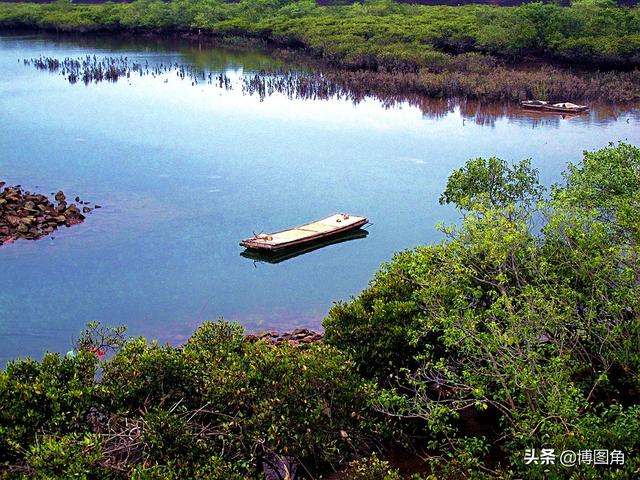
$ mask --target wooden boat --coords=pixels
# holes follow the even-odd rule
[[[521,107],[525,109],[547,112],[564,113],[580,113],[589,111],[589,107],[583,105],[579,105],[568,102],[564,102],[552,104],[546,101],[538,100],[527,100],[520,102]]]
[[[276,251],[298,246],[321,239],[334,236],[349,231],[357,229],[365,225],[369,221],[364,217],[358,216],[354,216],[347,214],[335,214],[328,217],[309,223],[285,230],[268,234],[255,234],[254,237],[240,241],[240,245],[250,249],[266,251]]]
[[[523,108],[527,109],[536,110],[541,110],[546,106],[548,105],[548,102],[539,100],[527,100],[525,101],[521,101],[520,104]]]
[[[589,111],[589,107],[582,105],[578,105],[568,102],[563,102],[550,105],[546,105],[542,108],[546,111],[556,112],[563,113],[578,113],[585,112]]]
[[[366,238],[369,233],[367,230],[359,228],[358,229],[346,231],[327,238],[321,238],[301,245],[275,251],[269,250],[246,249],[239,254],[243,257],[258,262],[263,262],[273,264],[277,264],[328,246],[337,244]]]

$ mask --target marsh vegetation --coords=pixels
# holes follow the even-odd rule
[[[178,33],[192,38],[241,36],[304,52],[330,66],[351,71],[339,74],[345,82],[358,83],[362,89],[376,84],[395,93],[415,92],[433,96],[462,95],[486,99],[522,99],[528,97],[602,99],[620,102],[639,100],[640,9],[619,6],[606,0],[579,0],[566,7],[550,3],[529,3],[516,7],[499,7],[476,5],[449,7],[401,5],[388,0],[371,1],[349,5],[319,6],[313,1],[270,0],[229,3],[220,0],[163,2],[152,0],[137,0],[129,4],[75,5],[62,1],[51,4],[0,4],[0,26],[80,32],[88,31]]]

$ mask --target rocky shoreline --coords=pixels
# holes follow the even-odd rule
[[[276,331],[263,331],[245,335],[245,339],[248,341],[254,342],[262,340],[270,343],[274,345],[279,345],[284,343],[288,343],[294,346],[300,347],[314,344],[318,344],[322,342],[324,335],[323,333],[318,332],[304,328],[298,328],[288,332],[279,333]]]
[[[54,194],[55,202],[50,201],[46,195],[33,193],[22,189],[20,185],[5,187],[5,182],[0,181],[0,245],[9,244],[19,239],[26,239],[33,240],[41,238],[52,233],[61,226],[69,227],[81,223],[86,219],[84,215],[101,206],[88,207],[89,202],[85,202],[76,197],[74,203],[67,203],[67,198],[62,190]]]

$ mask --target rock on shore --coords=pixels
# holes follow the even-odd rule
[[[257,341],[262,340],[277,345],[284,343],[288,343],[295,346],[302,346],[320,343],[324,334],[303,328],[299,328],[289,332],[285,332],[281,334],[275,331],[264,331],[246,335],[245,338],[248,341]]]
[[[50,201],[46,195],[33,193],[23,190],[20,185],[14,186],[5,186],[5,182],[0,182],[0,245],[11,243],[18,239],[37,239],[50,234],[63,225],[69,227],[83,222],[85,218],[82,212],[86,213],[90,212],[92,208],[84,206],[82,210],[74,203],[68,204],[64,192],[58,191],[54,196],[55,202]],[[86,202],[82,202],[76,197],[77,203],[86,204]]]

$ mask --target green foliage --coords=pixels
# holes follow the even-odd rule
[[[366,457],[351,462],[347,471],[347,475],[350,480],[401,480],[402,478],[398,471],[390,466],[388,462],[380,459],[375,453],[370,456]]]
[[[190,381],[188,374],[188,367],[180,350],[167,346],[161,346],[154,342],[149,345],[143,337],[129,340],[120,352],[110,361],[103,364],[103,375],[101,386],[110,394],[105,400],[109,406],[110,410],[126,412],[131,411],[143,405],[156,405],[162,407],[169,407],[190,393],[189,389]]]
[[[171,413],[166,410],[156,407],[151,410],[146,412],[143,419],[144,425],[142,429],[143,435],[143,441],[146,445],[149,458],[153,461],[162,462],[181,457],[187,456],[196,449],[196,445],[195,436],[188,422],[182,417]]]
[[[504,454],[502,467],[528,478],[565,478],[566,470],[561,465],[524,466],[523,457],[526,448],[583,449],[619,449],[628,453],[625,467],[598,470],[583,464],[571,470],[581,478],[630,478],[638,468],[640,441],[637,435],[637,399],[640,392],[640,274],[637,207],[640,200],[640,149],[623,144],[585,153],[582,163],[568,167],[564,184],[554,186],[550,200],[540,200],[536,173],[526,161],[511,167],[499,159],[473,160],[451,176],[443,198],[465,209],[462,226],[444,228],[448,241],[399,254],[380,272],[367,290],[349,304],[334,307],[325,325],[328,341],[349,350],[365,375],[393,375],[387,391],[380,393],[378,408],[403,422],[410,434],[417,418],[422,419],[428,440],[420,443],[420,448],[439,453],[438,471],[443,468],[456,478],[481,470],[489,443],[498,442]],[[375,312],[395,307],[399,295],[412,306],[393,325],[404,328],[404,347],[399,333],[391,348],[370,360],[369,346],[361,340],[376,335]],[[393,368],[375,360],[390,357]],[[350,331],[358,332],[353,342],[346,340]],[[412,361],[401,355],[402,350],[414,356]],[[543,218],[545,225],[532,227]]]
[[[401,253],[396,255],[393,261],[377,273],[370,287],[361,293],[359,297],[348,303],[340,302],[333,307],[323,322],[325,329],[325,341],[349,353],[356,362],[360,372],[367,376],[381,380],[403,368],[414,363],[413,357],[418,351],[410,342],[413,332],[420,326],[421,311],[414,297],[415,285],[405,273],[416,265],[403,262],[409,255]]]
[[[487,160],[480,158],[469,161],[464,167],[453,172],[440,199],[441,204],[455,203],[459,209],[472,210],[482,206],[494,208],[506,208],[512,204],[525,204],[530,207],[533,202],[540,200],[542,190],[538,182],[538,171],[531,168],[530,160],[524,160],[516,165],[510,166],[505,161],[492,156]]]
[[[273,453],[279,458],[294,453],[299,461],[311,468],[323,467],[327,462],[346,461],[351,454],[365,449],[371,440],[365,433],[373,429],[367,405],[371,387],[363,382],[354,372],[353,365],[335,350],[325,346],[317,346],[304,351],[285,345],[275,348],[263,342],[252,343],[242,342],[238,329],[230,331],[222,324],[209,324],[200,328],[183,350],[191,363],[190,370],[195,373],[196,395],[225,413],[221,425],[228,433],[226,450],[237,449],[238,455],[247,460],[254,456],[270,459]],[[228,343],[220,345],[219,332],[222,327]],[[219,364],[219,369],[211,370],[211,364]]]
[[[455,54],[467,52],[480,52],[516,58],[524,53],[600,65],[640,65],[640,15],[637,9],[618,7],[610,0],[586,0],[575,2],[568,8],[552,3],[532,2],[516,7],[499,7],[472,5],[457,7],[404,5],[388,0],[368,1],[347,6],[320,7],[310,0],[244,0],[236,3],[219,0],[174,0],[168,3],[157,0],[136,0],[130,4],[73,5],[65,0],[47,5],[0,3],[0,26],[23,26],[75,31],[156,28],[171,30],[206,29],[218,34],[239,34],[261,37],[290,44],[301,43],[324,58],[346,66],[415,71],[420,68],[440,71],[445,64],[456,63]]]
[[[89,408],[95,395],[96,386],[94,382],[94,376],[97,366],[96,356],[87,352],[81,352],[75,359],[60,358],[57,354],[47,353],[40,363],[29,359],[9,363],[5,370],[0,374],[0,463],[14,461],[22,456],[35,439],[37,433],[43,431],[64,434],[82,430],[83,416]]]
[[[177,466],[171,461],[164,465],[154,465],[150,467],[138,466],[133,469],[130,476],[131,480],[181,480],[187,478],[197,480],[244,480],[248,478],[264,478],[260,475],[253,475],[246,470],[246,466],[241,462],[229,462],[215,455],[210,457],[204,462],[190,469],[181,468]]]
[[[566,188],[559,187],[554,190],[554,202],[561,208],[578,208],[597,211],[597,220],[608,228],[610,236],[628,235],[627,241],[637,243],[640,239],[637,218],[640,184],[640,149],[627,144],[613,145],[597,152],[585,152],[583,164],[578,166],[569,164],[566,176]]]
[[[47,435],[40,441],[31,446],[28,457],[29,464],[33,470],[29,473],[31,478],[46,480],[58,479],[62,480],[71,478],[78,479],[89,479],[107,475],[109,470],[101,467],[99,463],[102,457],[100,443],[101,439],[98,435],[90,434],[69,434],[58,438]]]
[[[243,329],[234,323],[204,323],[182,348],[132,338],[111,358],[102,362],[102,379],[96,380],[97,356],[83,349],[72,359],[48,353],[42,362],[24,360],[11,363],[0,375],[0,420],[1,462],[40,478],[112,478],[122,475],[138,478],[195,478],[210,479],[260,477],[263,465],[268,463],[275,469],[286,469],[293,460],[300,468],[319,472],[344,463],[373,446],[379,426],[370,409],[374,388],[355,373],[353,363],[335,349],[320,345],[303,348],[245,341]],[[96,346],[96,331],[100,340],[114,331],[92,323],[78,344]]]

